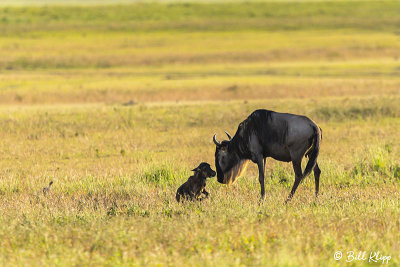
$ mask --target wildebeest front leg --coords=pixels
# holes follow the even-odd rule
[[[263,168],[264,176],[266,174],[265,170],[266,172],[266,158],[264,158],[263,161]]]
[[[265,198],[265,191],[264,174],[264,169],[263,158],[261,157],[260,156],[257,160],[257,164],[259,171],[259,181],[261,189],[261,200],[264,200]]]
[[[294,171],[295,173],[295,181],[293,185],[292,189],[286,201],[284,202],[286,203],[291,200],[296,190],[302,179],[301,161],[302,160],[298,161],[297,160],[292,162]]]
[[[266,162],[267,158],[264,158],[263,162],[264,166],[264,170],[263,170],[265,177],[266,175]],[[272,180],[272,174],[271,176],[271,182]]]

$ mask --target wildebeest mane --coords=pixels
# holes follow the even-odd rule
[[[229,145],[229,149],[234,150],[238,154],[240,158],[250,158],[249,144],[250,138],[253,136],[257,138],[261,146],[265,147],[265,143],[276,143],[283,144],[287,136],[287,125],[283,125],[286,130],[284,134],[279,134],[270,126],[273,122],[273,115],[275,112],[268,110],[256,110],[251,114],[244,121],[240,123],[236,132]],[[265,123],[267,119],[269,123]]]

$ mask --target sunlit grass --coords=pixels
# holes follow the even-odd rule
[[[0,9],[0,265],[41,266],[137,266],[176,265],[191,266],[342,266],[345,261],[334,261],[334,251],[377,251],[392,257],[388,265],[400,265],[399,199],[400,195],[400,122],[399,3],[394,1],[282,1],[219,3],[177,3],[173,1],[134,4],[130,1],[120,1],[114,6],[107,1],[65,4],[57,0],[45,5],[22,0]],[[289,205],[283,205],[295,178],[290,164],[267,159],[265,202],[259,205],[258,169],[251,163],[245,174],[232,186],[221,185],[213,178],[208,180],[209,199],[200,203],[177,204],[175,200],[176,189],[191,175],[190,170],[204,160],[214,166],[213,133],[223,140],[225,130],[234,135],[238,125],[254,110],[261,108],[306,115],[313,119],[324,131],[318,163],[322,171],[320,197],[314,198],[314,176],[306,178]],[[49,194],[44,195],[42,190],[50,181],[54,182]],[[32,6],[14,6],[27,3]]]
[[[118,32],[80,30],[74,31],[39,32],[20,36],[5,36],[0,41],[1,68],[10,70],[19,69],[52,69],[89,68],[134,67],[153,66],[158,67],[179,64],[227,64],[248,63],[317,61],[318,62],[354,61],[360,58],[371,61],[392,60],[392,64],[398,63],[400,43],[396,34],[392,32],[356,32],[352,30],[339,31],[335,30],[310,31],[306,30],[281,32],[249,31],[234,31],[218,32],[214,31],[182,32]]]
[[[394,96],[398,95],[400,69],[395,61],[388,60],[372,61],[360,61],[279,63],[229,64],[211,64],[206,66],[185,64],[161,66],[129,68],[65,70],[43,71],[6,71],[0,74],[0,103],[7,104],[74,103],[126,103],[132,100],[136,103],[142,103],[166,101],[191,101],[235,99],[248,100],[262,98],[273,98],[314,97],[367,96],[381,95]]]

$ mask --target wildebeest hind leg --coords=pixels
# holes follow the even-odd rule
[[[286,203],[291,200],[295,192],[303,177],[302,176],[301,164],[301,160],[294,160],[293,162],[292,160],[293,167],[295,174],[295,181],[293,185],[292,189],[286,201],[284,202]]]
[[[319,167],[317,162],[316,164],[313,170],[314,170],[315,184],[315,196],[318,197],[319,189],[319,180],[321,172],[320,168]]]

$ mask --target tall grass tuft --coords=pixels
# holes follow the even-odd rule
[[[387,145],[383,148],[379,147],[370,148],[365,158],[358,160],[349,174],[354,179],[358,179],[362,181],[368,181],[368,183],[385,182],[383,183],[391,182],[400,181],[400,169],[399,165],[394,158],[390,155],[391,151]]]
[[[164,186],[175,185],[179,181],[183,180],[186,175],[188,178],[188,173],[181,171],[183,170],[177,169],[173,164],[163,163],[159,165],[153,164],[145,169],[140,177],[141,180],[146,183],[151,183],[157,185]]]

